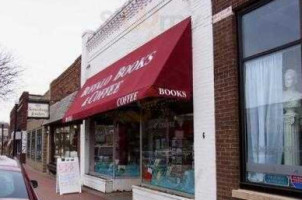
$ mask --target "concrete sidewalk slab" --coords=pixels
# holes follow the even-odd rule
[[[36,192],[39,197],[40,200],[132,200],[132,193],[130,192],[125,192],[106,194],[97,191],[84,187],[81,194],[72,194],[60,195],[56,193],[56,182],[55,177],[39,172],[27,165],[24,165],[25,170],[27,171],[28,175],[31,180],[37,180],[39,184],[39,187],[35,189]]]

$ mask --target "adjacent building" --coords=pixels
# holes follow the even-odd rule
[[[10,155],[13,155],[15,148],[15,156],[18,156],[24,163],[26,159],[31,153],[31,159],[35,160],[36,155],[34,150],[36,150],[36,143],[32,143],[31,152],[29,152],[27,148],[29,144],[27,143],[28,139],[27,131],[29,127],[28,128],[28,124],[36,123],[38,121],[49,118],[49,101],[47,93],[44,95],[35,95],[28,92],[23,92],[18,101],[13,108],[10,114],[10,135],[11,139],[10,146]]]
[[[0,147],[1,155],[6,155],[7,149],[7,145],[9,141],[9,124],[5,122],[0,122]]]
[[[56,164],[57,158],[62,157],[75,157],[79,156],[80,148],[80,141],[79,137],[80,125],[81,121],[73,123],[68,124],[64,124],[62,120],[66,111],[70,106],[74,99],[80,86],[81,60],[80,55],[67,69],[54,80],[50,83],[50,118],[43,122],[43,127],[44,126],[48,136],[47,137],[47,148],[48,156],[46,161],[47,165],[47,171],[52,174],[56,174]]]
[[[41,108],[45,107],[44,108],[44,117],[42,117],[34,118],[28,117],[27,122],[27,128],[26,130],[27,134],[26,159],[26,163],[33,168],[42,172],[46,172],[47,147],[47,133],[44,128],[43,126],[43,122],[49,118],[49,101],[50,95],[48,90],[44,95],[38,96],[35,97],[36,103],[40,103],[35,105],[29,105],[28,111],[28,115],[30,116],[31,109],[33,110],[36,109],[40,109],[40,111],[37,110],[33,112],[40,112],[39,116],[41,114],[42,114]],[[33,103],[32,101],[31,104]]]
[[[297,0],[286,1],[282,0],[268,0],[256,1],[248,0],[216,1],[212,0],[213,18],[214,52],[214,72],[216,135],[217,199],[286,199],[290,197],[302,198],[302,159],[301,115],[301,100],[302,96],[301,83],[301,1]]]

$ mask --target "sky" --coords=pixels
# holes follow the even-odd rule
[[[32,94],[44,94],[49,88],[50,82],[61,74],[64,70],[70,66],[73,62],[81,53],[81,39],[82,33],[86,30],[95,30],[111,15],[119,8],[123,5],[126,0],[31,0],[0,0],[0,46],[13,54],[17,63],[21,65],[23,71],[18,80],[17,88],[13,95],[9,97],[7,101],[0,101],[0,121],[4,121],[9,122],[9,113],[16,101],[24,90]]]

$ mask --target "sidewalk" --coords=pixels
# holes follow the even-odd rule
[[[105,194],[87,188],[83,188],[81,194],[70,194],[62,195],[56,194],[56,182],[55,178],[51,176],[37,171],[27,165],[24,166],[27,172],[30,179],[38,181],[39,187],[35,189],[36,192],[40,200],[131,200],[133,195],[129,192],[106,194]]]

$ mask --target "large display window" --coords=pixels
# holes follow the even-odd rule
[[[113,178],[126,177],[139,177],[140,173],[140,169],[139,165],[140,161],[140,127],[139,120],[130,118],[132,112],[126,111],[116,111],[116,112],[103,115],[92,121],[92,131],[90,135],[90,163],[89,174],[96,176],[100,176]]]
[[[190,194],[193,195],[195,186],[194,175],[194,156],[193,145],[194,141],[193,120],[193,111],[192,102],[183,102],[163,100],[164,101],[155,101],[145,104],[143,111],[144,119],[142,123],[143,127],[142,136],[142,168],[143,172],[142,177],[143,184]]]
[[[301,35],[301,1],[297,0],[286,1],[280,0],[274,0],[260,7],[257,7],[250,12],[241,14],[239,19],[241,28],[241,77],[242,83],[241,87],[243,92],[242,112],[244,140],[242,141],[245,152],[243,159],[243,182],[250,184],[259,185],[276,189],[286,188],[302,193],[302,100]]]
[[[106,113],[90,119],[90,132],[89,136],[90,146],[89,174],[95,176],[106,178],[140,178],[144,186],[179,194],[192,197],[195,193],[194,166],[194,153],[193,146],[194,142],[193,119],[193,105],[192,101],[183,101],[164,99],[151,99],[129,105],[127,107]]]
[[[68,126],[58,127],[54,128],[54,138],[53,136],[54,144],[54,151],[53,162],[56,162],[57,158],[62,157],[77,157],[78,155],[78,141],[79,129],[79,125],[70,125],[72,126]]]

